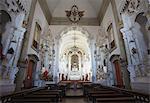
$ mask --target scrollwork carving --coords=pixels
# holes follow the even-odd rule
[[[127,11],[130,15],[131,14],[138,11],[138,10],[140,6],[141,0],[124,0],[126,1],[122,0],[122,2],[120,8],[121,11],[120,12],[121,14]]]

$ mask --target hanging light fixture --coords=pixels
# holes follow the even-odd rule
[[[84,11],[79,11],[77,5],[74,4],[71,8],[71,10],[66,10],[65,13],[66,11],[66,15],[71,22],[74,23],[78,23],[80,20],[84,15]],[[74,2],[75,2],[75,1],[74,0]]]
[[[76,43],[75,30],[74,31],[74,37],[73,38],[74,42],[73,51],[75,52],[77,49]]]
[[[79,11],[79,10],[76,4],[75,5],[75,0],[74,1],[74,3],[72,7],[71,6],[71,10],[67,10],[65,11],[66,13],[67,18],[73,23],[75,24],[79,22],[84,15],[84,12],[86,11]],[[76,40],[75,31],[75,27],[73,27],[74,33],[73,41],[74,40],[73,52],[77,51]]]

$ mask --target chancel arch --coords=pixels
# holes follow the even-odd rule
[[[79,80],[88,81],[90,80],[92,75],[91,66],[91,52],[89,46],[89,42],[88,44],[89,37],[88,39],[89,34],[83,29],[79,27],[74,26],[69,28],[68,28],[63,31],[60,37],[59,44],[60,47],[59,52],[59,80]]]

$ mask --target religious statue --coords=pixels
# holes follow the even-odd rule
[[[74,63],[72,69],[73,72],[79,71],[78,70],[76,63]]]

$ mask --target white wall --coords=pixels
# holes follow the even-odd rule
[[[106,32],[107,32],[107,29],[111,22],[113,25],[114,35],[115,41],[117,48],[111,52],[112,53],[108,56],[110,56],[114,54],[120,54],[119,41],[117,31],[115,20],[114,15],[112,9],[112,7],[111,2],[108,7],[102,22],[102,26],[103,26]]]
[[[39,2],[37,2],[35,9],[34,15],[32,23],[32,25],[30,33],[30,37],[28,46],[27,50],[28,48],[27,54],[33,54],[38,55],[38,53],[34,50],[33,50],[31,46],[32,46],[33,39],[34,35],[34,31],[36,22],[39,24],[42,30],[41,34],[43,34],[44,31],[47,26],[48,29],[48,23],[46,19],[40,6]]]

